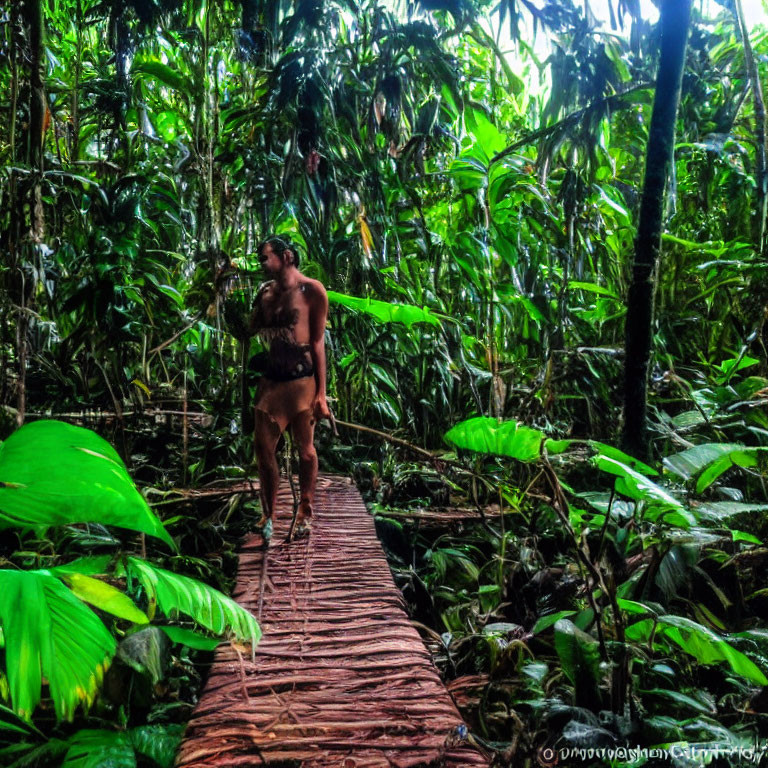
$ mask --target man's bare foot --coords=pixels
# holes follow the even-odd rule
[[[302,501],[297,512],[296,519],[287,540],[291,541],[309,536],[311,532],[312,515],[313,511],[311,505],[306,501]]]
[[[261,535],[264,541],[267,546],[272,537],[273,531],[273,521],[271,515],[262,514],[260,519],[256,526],[257,530]]]

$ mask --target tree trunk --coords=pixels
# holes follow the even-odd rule
[[[83,16],[81,0],[76,0],[75,15],[76,55],[75,64],[74,83],[71,106],[72,134],[69,156],[70,163],[76,163],[79,159],[80,142],[79,93],[82,74],[83,32]]]
[[[44,88],[43,61],[43,8],[41,0],[25,0],[21,6],[21,20],[25,28],[28,42],[27,59],[29,63],[29,119],[24,144],[26,151],[25,160],[31,171],[31,182],[27,191],[29,216],[27,233],[17,241],[13,234],[12,279],[17,289],[15,300],[16,304],[17,388],[16,392],[17,410],[17,423],[20,427],[25,420],[26,402],[26,373],[28,353],[28,336],[30,313],[29,304],[34,296],[34,287],[27,284],[24,257],[25,251],[34,258],[33,249],[43,236],[44,225],[41,186],[43,167],[43,145],[46,126],[47,106]],[[22,245],[21,238],[27,241]]]
[[[41,0],[24,0],[23,7],[23,20],[28,32],[29,48],[30,91],[29,110],[30,117],[27,137],[28,161],[35,171],[42,171],[43,153],[43,144],[46,110],[42,64],[43,52],[43,12]]]
[[[675,124],[680,95],[692,0],[664,0],[661,5],[661,52],[646,159],[644,187],[639,218],[632,278],[627,303],[624,422],[622,444],[626,451],[640,458],[647,458],[649,453],[647,425],[647,383],[652,335],[655,276],[660,251],[665,188],[674,152]]]
[[[768,254],[768,243],[766,237],[766,218],[768,214],[768,170],[766,142],[766,110],[759,73],[749,38],[749,31],[744,16],[741,0],[734,0],[734,9],[737,25],[737,31],[742,40],[747,74],[752,87],[755,116],[755,138],[756,142],[755,165],[756,191],[756,207],[757,217],[755,231],[756,246],[764,259]]]

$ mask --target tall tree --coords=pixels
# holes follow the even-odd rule
[[[766,110],[758,68],[749,38],[749,33],[742,5],[741,0],[734,0],[733,5],[737,29],[743,43],[745,64],[753,96],[755,119],[755,145],[756,209],[756,243],[761,254],[765,257],[768,253],[768,244],[766,240],[766,218],[768,214],[768,172],[766,134]]]
[[[12,280],[17,288],[15,297],[17,317],[16,330],[17,365],[17,424],[23,424],[26,410],[26,375],[28,351],[28,336],[30,313],[29,301],[33,298],[33,290],[27,283],[27,265],[24,260],[24,253],[33,249],[40,243],[44,228],[41,184],[43,169],[43,143],[48,113],[44,88],[43,63],[43,9],[41,0],[25,0],[21,6],[21,19],[27,44],[26,57],[29,69],[28,118],[24,139],[25,160],[30,172],[29,183],[25,186],[26,200],[22,202],[27,212],[25,221],[21,221],[17,211],[15,231],[11,236],[11,264]],[[27,230],[20,236],[19,223]]]
[[[649,454],[647,424],[647,381],[651,349],[655,276],[660,253],[665,189],[674,152],[675,123],[680,97],[684,61],[690,22],[691,0],[664,0],[661,4],[661,52],[646,157],[646,165],[632,278],[627,301],[624,421],[622,441],[625,450],[641,458]]]

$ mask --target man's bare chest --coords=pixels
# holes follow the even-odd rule
[[[265,292],[261,299],[259,313],[264,326],[276,328],[286,328],[299,331],[306,327],[308,323],[309,307],[303,292],[300,287],[286,291],[273,290]]]

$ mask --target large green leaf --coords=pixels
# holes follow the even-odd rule
[[[577,611],[569,610],[565,610],[540,617],[531,630],[531,634],[536,635],[548,629],[562,619],[574,615]]]
[[[383,323],[401,323],[410,328],[415,323],[425,322],[437,326],[441,325],[439,319],[426,308],[421,308],[417,306],[385,302],[368,298],[362,298],[350,296],[333,291],[328,291],[328,298],[330,303],[340,305],[369,315]]]
[[[736,516],[752,512],[764,512],[768,511],[768,504],[762,503],[735,502],[731,501],[715,502],[707,501],[705,502],[698,502],[691,507],[699,519],[714,522],[721,522]]]
[[[115,587],[107,583],[80,573],[57,574],[67,585],[78,598],[101,610],[123,619],[139,624],[148,623],[148,618],[134,603],[129,597]]]
[[[545,446],[548,454],[560,454],[574,446],[587,446],[597,454],[606,456],[617,461],[646,476],[658,476],[658,471],[643,462],[608,444],[593,440],[567,439],[558,440],[547,439]]]
[[[139,580],[146,591],[151,604],[155,604],[165,615],[174,616],[180,613],[184,614],[215,634],[223,635],[230,633],[239,640],[248,641],[255,645],[261,637],[261,631],[255,617],[237,603],[217,590],[195,579],[170,572],[152,565],[141,559],[130,557],[127,560],[128,572]]]
[[[136,752],[140,755],[147,757],[160,768],[172,768],[177,750],[182,738],[185,725],[172,723],[161,725],[145,725],[131,729],[129,736]]]
[[[100,555],[96,556],[84,556],[76,559],[65,564],[46,569],[54,575],[61,577],[62,575],[75,573],[93,576],[107,574],[113,555]]]
[[[69,741],[70,745],[61,768],[136,768],[137,763],[134,748],[128,733],[115,731],[88,729],[84,729],[75,734]]]
[[[737,444],[721,443],[705,443],[696,446],[663,459],[663,464],[669,471],[685,480],[689,480],[699,474],[706,466],[732,451],[744,447]]]
[[[708,715],[713,714],[713,708],[693,697],[676,690],[655,688],[641,692],[645,695],[655,696],[668,700],[673,707],[696,711],[702,714]]]
[[[192,95],[194,88],[191,79],[168,65],[156,60],[145,60],[143,61],[135,62],[132,67],[132,73],[135,75],[139,74],[148,75],[163,84],[187,96]]]
[[[687,480],[698,477],[695,488],[697,493],[701,493],[726,471],[735,466],[747,468],[757,466],[761,454],[768,454],[768,447],[747,447],[738,444],[722,443],[703,443],[664,459],[664,464],[669,471]]]
[[[23,718],[29,720],[40,699],[43,676],[47,681],[58,719],[71,719],[78,704],[82,702],[87,706],[92,702],[104,673],[115,651],[115,640],[95,613],[78,599],[54,576],[44,571],[23,572],[12,570],[0,570],[0,620],[5,640],[5,661],[13,709]]]
[[[656,641],[663,638],[673,642],[702,664],[727,663],[734,672],[759,685],[768,685],[768,678],[748,657],[734,648],[723,638],[710,629],[685,617],[670,615],[666,615],[651,619],[645,619],[629,626],[626,631],[627,639],[646,643],[653,635]]]
[[[507,143],[507,137],[492,123],[481,109],[470,107],[465,110],[466,127],[470,137],[465,140],[466,148],[462,154],[479,161],[485,168],[489,166],[491,158],[505,147]]]
[[[535,461],[539,456],[541,443],[545,436],[541,431],[519,424],[513,420],[501,421],[488,417],[476,417],[463,421],[456,425],[443,436],[445,440],[459,448],[486,454],[510,457],[525,462]]]
[[[114,731],[94,729],[83,729],[74,734],[68,741],[69,747],[61,768],[137,768],[137,755],[148,758],[151,764],[160,768],[172,768],[176,752],[185,726],[177,724],[140,726],[126,731]]]
[[[179,643],[198,650],[210,651],[215,650],[222,641],[218,638],[211,638],[195,631],[181,627],[173,626],[162,626],[160,628],[168,637],[174,643]]]
[[[694,516],[676,499],[665,490],[634,469],[615,459],[601,454],[592,459],[593,464],[599,469],[616,476],[615,488],[618,493],[633,499],[642,500],[663,512],[669,511],[674,512],[674,518],[668,515],[667,520],[686,527],[696,523]]]
[[[597,454],[602,455],[626,465],[634,471],[645,476],[658,476],[659,472],[650,466],[615,447],[598,441],[588,440],[587,445],[594,450]]]
[[[598,691],[600,656],[598,641],[590,635],[577,627],[572,621],[562,618],[557,621],[554,626],[554,637],[555,647],[564,673],[573,684],[576,690],[577,697],[581,700],[597,701],[599,695]]]
[[[53,420],[33,422],[22,427],[0,445],[0,528],[14,527],[55,526],[75,523],[96,522],[135,530],[160,538],[173,547],[173,542],[163,526],[136,488],[117,452],[107,442],[90,430]]]

